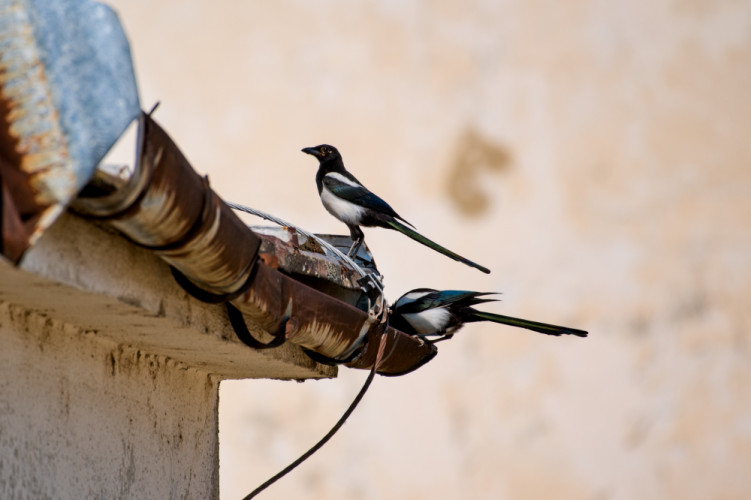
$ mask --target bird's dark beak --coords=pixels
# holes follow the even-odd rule
[[[300,150],[305,153],[313,156],[317,158],[320,158],[320,153],[318,149],[311,147],[307,147]]]

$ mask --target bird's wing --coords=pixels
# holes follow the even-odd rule
[[[352,180],[337,172],[332,172],[325,175],[322,181],[324,187],[337,197],[367,209],[373,210],[396,218],[400,218],[390,205],[382,199],[357,182]]]
[[[489,292],[479,292],[456,290],[444,290],[442,291],[433,291],[422,295],[418,297],[413,301],[405,303],[398,308],[398,312],[403,314],[408,313],[415,313],[435,308],[443,307],[461,302],[463,306],[468,306],[492,300],[494,299],[478,299],[477,297],[493,294]]]
[[[431,307],[439,307],[459,303],[464,306],[467,306],[483,302],[491,301],[495,299],[478,299],[478,297],[494,294],[491,292],[481,292],[457,290],[444,290],[437,292],[436,296],[432,298]]]

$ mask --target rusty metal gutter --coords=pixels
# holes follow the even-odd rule
[[[190,166],[174,142],[148,115],[142,114],[139,119],[139,135],[137,147],[137,168],[128,181],[113,192],[98,191],[94,188],[86,188],[71,206],[84,216],[104,221],[137,244],[149,248],[171,265],[190,278],[195,285],[211,294],[233,296],[240,293],[248,280],[256,258],[260,241],[218,197],[209,187],[208,180],[199,176]]]
[[[331,360],[346,360],[347,366],[368,369],[374,364],[376,343],[373,338],[382,329],[366,307],[369,300],[359,285],[356,273],[313,242],[303,240],[291,229],[252,232],[209,187],[208,180],[195,173],[174,142],[149,115],[142,114],[139,120],[137,164],[133,175],[125,181],[106,181],[102,176],[85,189],[72,206],[78,213],[111,226],[137,244],[151,249],[200,290],[207,300],[230,301],[241,312],[252,335],[263,342],[278,328],[285,314],[290,316],[283,330],[284,339]],[[406,373],[422,365],[436,355],[435,347],[389,327],[386,331],[386,351],[378,372],[390,376]]]
[[[377,322],[364,311],[314,289],[274,269],[263,262],[258,262],[254,279],[248,292],[232,302],[254,324],[263,325],[266,332],[273,330],[283,316],[286,309],[291,302],[291,318],[286,327],[286,337],[288,341],[330,358],[345,358],[358,348],[358,355],[345,365],[353,368],[370,369],[374,363],[378,344],[376,337],[378,333]],[[384,375],[400,375],[414,370],[434,357],[437,352],[434,346],[392,328],[387,328],[385,332],[386,337],[386,352],[377,372]]]

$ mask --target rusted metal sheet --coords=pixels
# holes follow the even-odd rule
[[[251,226],[251,228],[262,240],[260,251],[261,258],[271,266],[280,269],[297,280],[344,302],[362,309],[367,309],[367,298],[360,283],[361,275],[355,272],[341,260],[325,251],[315,239],[297,232],[295,228],[287,227],[265,227]],[[363,257],[356,260],[366,272],[379,273],[365,243],[358,253]],[[314,235],[339,248],[336,244],[345,237],[331,235]],[[342,242],[341,247],[345,253],[351,247],[351,239],[346,238],[346,243]]]
[[[59,215],[70,200],[90,178],[98,162],[138,113],[139,103],[127,40],[113,11],[104,5],[87,0],[0,0],[0,160],[1,208],[2,253],[17,263],[25,251]]]
[[[357,281],[358,276],[354,275],[351,270],[346,267],[342,261],[332,258],[326,258],[323,248],[316,241],[296,232],[294,228],[270,227],[262,227],[254,226],[250,228],[262,239],[261,253],[266,255],[270,259],[278,259],[276,267],[281,267],[288,273],[334,282],[349,289],[359,290],[360,286]]]
[[[139,122],[138,163],[134,173],[122,188],[98,197],[91,191],[74,202],[73,208],[83,214],[103,220],[140,245],[150,248],[187,277],[201,289],[215,295],[231,295],[239,292],[248,281],[256,258],[260,241],[218,197],[210,188],[207,180],[197,174],[165,131],[148,115],[142,114]]]

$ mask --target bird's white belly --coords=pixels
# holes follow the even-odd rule
[[[420,334],[435,334],[440,332],[445,328],[448,323],[450,318],[450,314],[448,310],[442,307],[430,309],[417,313],[411,313],[403,314],[404,319]]]
[[[327,211],[335,217],[346,224],[359,225],[360,221],[365,210],[364,208],[338,197],[333,194],[324,186],[321,191],[320,197],[323,204]]]

